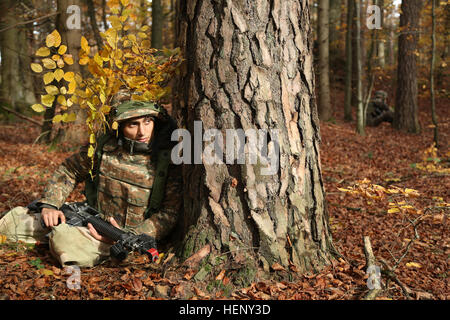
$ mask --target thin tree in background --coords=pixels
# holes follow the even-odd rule
[[[341,55],[340,50],[339,32],[338,27],[340,23],[341,13],[341,4],[342,0],[330,0],[329,19],[329,35],[330,57],[336,57]]]
[[[58,9],[60,12],[57,17],[56,22],[56,27],[60,34],[63,42],[67,47],[67,52],[72,55],[74,61],[78,61],[78,54],[81,48],[81,30],[75,28],[73,29],[69,28],[67,24],[69,18],[69,14],[66,11],[70,5],[75,5],[81,8],[81,0],[57,0]],[[71,110],[75,113],[77,117],[74,123],[71,123],[64,132],[62,141],[75,145],[80,145],[87,142],[87,131],[83,128],[86,124],[86,113],[80,111],[81,109],[79,105],[75,104],[71,106]],[[79,64],[75,63],[74,64],[65,66],[66,71],[71,71],[75,73],[80,73],[80,68]]]
[[[20,4],[13,0],[4,0],[0,2],[1,18],[1,25],[0,29],[5,29],[0,32],[1,66],[1,73],[0,98],[2,103],[12,106],[13,109],[17,108],[24,109],[35,102],[31,75],[29,66],[30,64],[30,58],[28,50],[29,45],[27,37],[27,28],[24,26],[18,26],[21,9]]]
[[[319,116],[321,120],[329,120],[332,114],[330,96],[330,79],[329,56],[329,0],[319,0],[318,17],[318,31],[319,53],[319,98],[318,104]]]
[[[431,34],[432,42],[431,58],[430,73],[430,94],[431,102],[432,120],[434,127],[434,137],[433,139],[436,147],[439,147],[438,129],[438,125],[436,113],[434,85],[434,74],[436,55],[436,15],[435,11],[436,7],[436,0],[432,0],[432,36]]]
[[[400,130],[412,133],[420,133],[420,126],[418,118],[418,99],[417,76],[417,46],[419,26],[419,17],[423,2],[422,0],[403,0],[401,5],[400,26],[400,34],[398,42],[398,57],[397,80],[397,87],[395,109],[393,127]]]
[[[152,17],[151,40],[151,44],[153,48],[160,49],[163,47],[163,36],[162,38],[163,30],[164,19],[163,10],[161,0],[152,0]]]
[[[385,17],[384,10],[384,0],[375,0],[375,3],[379,6],[381,10],[380,14],[381,14],[380,20],[381,24],[381,30],[377,30],[377,34],[379,35],[377,41],[377,52],[378,64],[380,68],[384,69],[386,61],[385,56],[385,43],[384,38],[380,35],[383,34],[381,31],[384,30],[385,25],[384,22]]]
[[[95,5],[93,0],[85,0],[87,4],[88,14],[91,26],[97,46],[97,48],[101,48],[103,45],[103,41],[101,36],[99,30],[97,22],[95,9]]]
[[[356,91],[357,113],[357,120],[356,129],[357,133],[364,136],[365,135],[364,122],[364,112],[362,80],[362,63],[361,40],[361,29],[360,10],[361,0],[355,0],[356,22],[356,60],[357,58],[356,65],[357,69],[356,74]]]
[[[352,106],[351,102],[352,98],[352,45],[352,32],[354,4],[354,0],[347,0],[347,18],[346,43],[345,52],[346,58],[345,71],[345,86],[344,119],[347,121],[352,121]]]

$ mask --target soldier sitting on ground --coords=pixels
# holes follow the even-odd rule
[[[366,116],[366,124],[369,126],[377,126],[383,122],[388,122],[393,123],[394,112],[388,107],[386,103],[387,93],[384,91],[376,91],[374,98],[370,102],[367,109]]]
[[[87,156],[88,146],[81,147],[81,151],[66,159],[53,175],[46,187],[42,198],[38,202],[38,212],[32,212],[24,207],[17,207],[6,213],[0,221],[0,233],[12,240],[19,240],[29,243],[48,242],[51,253],[63,265],[93,266],[109,258],[111,241],[98,234],[91,224],[87,227],[76,227],[67,225],[64,215],[59,209],[78,183],[85,181],[85,193],[88,203],[102,214],[103,218],[115,226],[137,233],[145,233],[159,240],[167,236],[176,224],[181,206],[181,167],[173,165],[170,161],[170,149],[173,145],[171,134],[176,127],[175,121],[169,116],[164,108],[150,102],[131,101],[129,93],[118,95],[119,99],[112,110],[112,120],[119,124],[118,134],[112,131],[98,138],[96,150],[94,154],[93,181],[89,172],[92,166],[92,159]],[[159,209],[149,204],[153,190],[161,195]],[[163,182],[154,183],[156,176],[163,177],[156,180]],[[165,161],[167,165],[158,166]]]

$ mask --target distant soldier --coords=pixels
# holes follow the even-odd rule
[[[374,97],[370,102],[367,109],[366,116],[366,122],[367,126],[377,126],[383,122],[388,122],[393,123],[394,112],[390,109],[386,103],[387,92],[379,90],[381,91],[376,91]]]
[[[171,163],[170,150],[173,145],[171,134],[176,127],[176,123],[167,113],[164,108],[154,103],[129,100],[130,96],[119,91],[118,100],[111,112],[112,120],[119,124],[118,133],[111,131],[97,139],[93,165],[88,155],[88,146],[82,147],[80,151],[65,160],[49,180],[42,197],[38,202],[37,212],[32,212],[24,207],[17,207],[8,212],[0,221],[0,233],[12,240],[19,240],[30,243],[48,241],[52,255],[63,265],[93,266],[107,259],[112,242],[102,236],[91,225],[87,227],[75,227],[65,224],[65,216],[59,209],[78,183],[85,182],[86,186],[85,193],[88,203],[100,211],[104,219],[109,221],[115,226],[138,234],[144,233],[159,240],[167,236],[175,226],[181,206],[181,167]],[[90,168],[95,178],[91,179]]]

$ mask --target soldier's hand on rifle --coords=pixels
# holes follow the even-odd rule
[[[61,223],[65,223],[66,219],[63,212],[55,209],[45,208],[43,208],[41,212],[41,217],[47,227],[51,227],[56,226],[59,224],[59,218],[61,221]]]
[[[95,239],[109,244],[113,244],[115,242],[110,239],[99,234],[96,230],[92,225],[91,223],[88,223],[87,226],[90,233]],[[110,223],[115,227],[120,229],[120,227],[113,217],[110,217],[109,220]]]

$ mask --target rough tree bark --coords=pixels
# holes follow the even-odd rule
[[[417,57],[416,55],[420,13],[423,1],[419,0],[403,0],[401,6],[400,25],[401,33],[399,37],[397,80],[397,85],[396,100],[393,127],[400,130],[412,133],[420,133],[420,126],[418,116],[417,85]]]
[[[226,138],[225,129],[277,129],[280,149],[279,166],[275,175],[260,175],[261,164],[238,164],[208,165],[204,163],[183,166],[184,185],[189,187],[184,192],[184,222],[185,235],[180,256],[185,259],[209,243],[213,253],[228,252],[234,262],[244,264],[247,268],[260,262],[266,270],[276,262],[287,268],[293,264],[301,271],[316,270],[329,263],[334,251],[328,221],[320,163],[319,144],[319,123],[314,98],[314,81],[309,0],[258,0],[254,1],[234,0],[188,0],[178,2],[178,45],[183,49],[186,60],[185,68],[180,78],[178,90],[179,96],[173,111],[183,127],[194,133],[194,121],[201,121],[204,129],[217,128]]]

